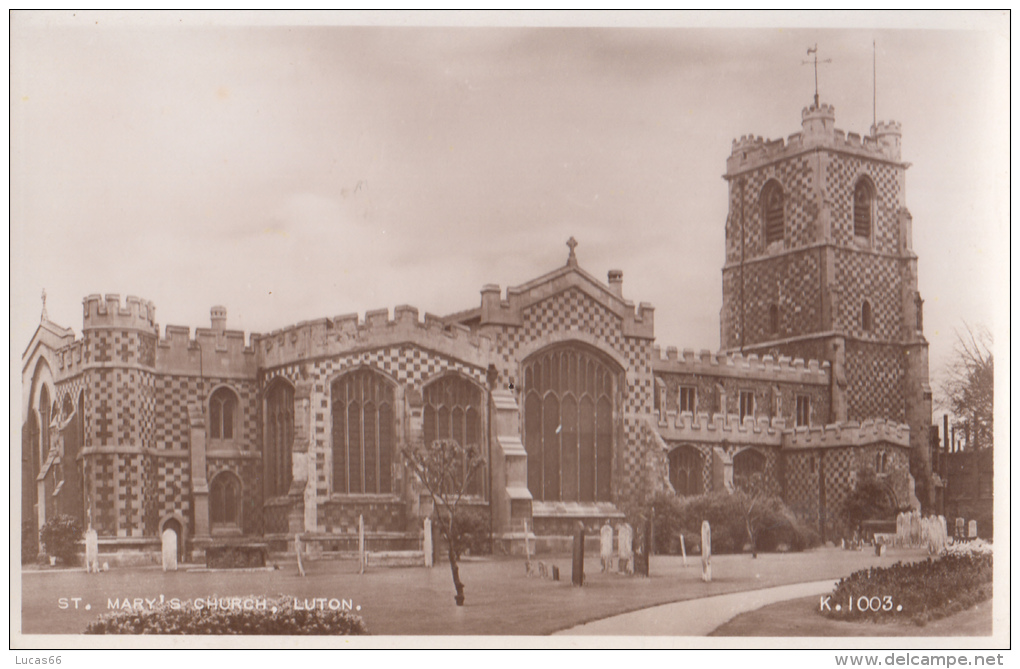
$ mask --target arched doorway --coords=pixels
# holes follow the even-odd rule
[[[182,524],[177,518],[172,517],[165,520],[162,524],[160,530],[160,538],[167,529],[174,531],[177,538],[176,542],[177,548],[177,558],[179,562],[184,562],[186,553],[184,530]]]

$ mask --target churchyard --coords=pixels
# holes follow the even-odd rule
[[[24,570],[21,581],[22,631],[27,634],[78,634],[100,614],[130,606],[151,606],[164,600],[201,600],[204,606],[237,598],[286,596],[296,598],[295,607],[346,606],[364,618],[371,635],[545,635],[590,621],[660,604],[734,592],[846,576],[860,569],[926,559],[926,549],[892,547],[881,557],[872,550],[858,551],[824,548],[795,553],[713,555],[711,582],[705,582],[700,556],[650,556],[648,577],[629,574],[630,566],[613,557],[606,571],[600,550],[589,550],[584,557],[584,586],[572,586],[572,555],[537,556],[530,563],[523,557],[463,557],[460,563],[461,577],[466,585],[466,605],[456,607],[449,570],[444,559],[431,567],[366,567],[364,573],[358,560],[305,560],[301,577],[296,561],[278,562],[264,570],[206,570],[184,563],[175,571],[164,572],[160,567],[115,567],[99,573],[86,573],[84,568]],[[553,567],[560,578],[553,581]]]

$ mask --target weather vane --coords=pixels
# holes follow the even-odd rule
[[[48,316],[46,306],[46,302],[47,296],[45,288],[43,288],[41,296],[42,300],[42,305],[41,320],[44,321],[48,320]]]
[[[815,86],[814,101],[814,105],[817,109],[819,106],[818,81],[818,63],[832,63],[832,59],[826,59],[819,61],[818,56],[817,42],[814,47],[806,49],[809,56],[813,54],[814,56],[814,60],[802,61],[802,64],[814,64],[814,80]]]

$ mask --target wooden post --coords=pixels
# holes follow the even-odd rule
[[[682,550],[683,566],[687,568],[687,557],[686,553],[685,540],[683,535],[681,532],[680,536],[681,548]]]
[[[584,578],[584,549],[585,533],[583,523],[578,520],[574,534],[572,572],[572,584],[576,586],[583,586]]]
[[[364,523],[363,515],[359,515],[358,537],[359,555],[359,573],[363,574],[365,570],[366,562]]]
[[[704,582],[711,582],[711,531],[709,522],[704,520],[702,526],[702,545],[701,549],[702,557],[702,567],[703,569],[702,578]]]
[[[424,564],[425,567],[432,567],[434,563],[433,546],[431,521],[431,517],[425,517],[423,524],[423,542]]]

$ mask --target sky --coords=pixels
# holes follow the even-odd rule
[[[81,333],[82,297],[92,293],[136,295],[155,303],[158,324],[208,327],[210,306],[227,306],[229,328],[264,333],[306,320],[407,304],[440,315],[476,307],[483,284],[518,285],[563,265],[573,235],[580,265],[603,282],[609,269],[623,269],[625,298],[654,305],[657,344],[718,350],[727,188],[722,176],[733,139],[747,133],[775,139],[800,131],[800,113],[814,95],[814,76],[805,51],[818,44],[820,100],[835,105],[837,128],[866,135],[872,122],[873,41],[877,118],[902,122],[907,185],[933,378],[937,380],[963,323],[984,324],[1000,333],[1008,324],[1008,21],[989,13],[927,14],[647,14],[503,16],[509,23],[561,22],[571,26],[468,27],[454,24],[493,22],[491,15],[362,15],[358,22],[399,24],[338,26],[335,15],[55,13],[14,12],[11,17],[11,326],[13,369],[39,323],[43,288],[50,320]]]

